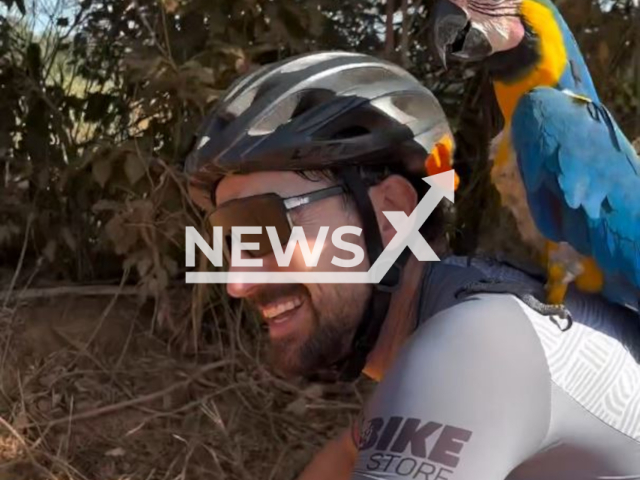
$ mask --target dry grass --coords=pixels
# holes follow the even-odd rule
[[[190,338],[188,314],[178,323],[176,312],[186,311],[176,306],[176,299],[189,298],[189,290],[173,292],[173,302],[166,300],[153,322],[155,307],[138,303],[135,298],[73,297],[33,300],[0,312],[1,373],[0,378],[0,480],[72,479],[77,480],[259,479],[294,479],[322,443],[345,425],[361,406],[360,386],[294,385],[274,377],[262,364],[258,327],[238,307],[219,300],[210,304],[209,321],[202,328],[198,348],[176,348]]]

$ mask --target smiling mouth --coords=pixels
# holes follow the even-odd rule
[[[272,323],[277,324],[286,321],[291,314],[303,304],[302,299],[296,297],[280,301],[261,307],[260,308],[260,312],[267,323]]]
[[[465,41],[471,29],[471,21],[467,21],[465,27],[459,31],[454,41],[450,46],[450,53],[455,54],[462,52],[464,47]]]

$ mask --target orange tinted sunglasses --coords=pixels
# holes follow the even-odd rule
[[[290,212],[304,206],[327,198],[345,193],[344,186],[333,186],[304,194],[288,197],[282,197],[275,193],[269,193],[232,200],[221,205],[208,217],[209,224],[213,227],[221,227],[228,247],[231,248],[232,227],[261,227],[261,233],[253,234],[243,234],[243,243],[253,243],[257,244],[258,249],[246,250],[251,257],[262,257],[274,252],[266,227],[274,227],[281,245],[285,245],[289,241],[293,227]]]

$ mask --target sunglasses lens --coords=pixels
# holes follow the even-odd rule
[[[218,227],[222,228],[227,246],[231,251],[235,241],[245,244],[253,244],[251,250],[245,250],[251,257],[260,257],[265,256],[273,252],[272,246],[267,227],[273,227],[281,245],[286,243],[289,239],[291,231],[285,208],[281,197],[275,194],[267,194],[231,201],[220,206],[209,216],[209,222],[212,227]],[[260,233],[244,233],[238,231],[237,227],[256,227],[260,228]]]

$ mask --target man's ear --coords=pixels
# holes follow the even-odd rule
[[[410,216],[416,207],[418,199],[416,190],[407,179],[399,175],[394,174],[388,177],[383,181],[370,189],[371,200],[375,210],[378,223],[381,233],[383,244],[385,248],[393,238],[397,232],[388,219],[383,213],[385,211],[399,211],[404,212],[406,216]]]

